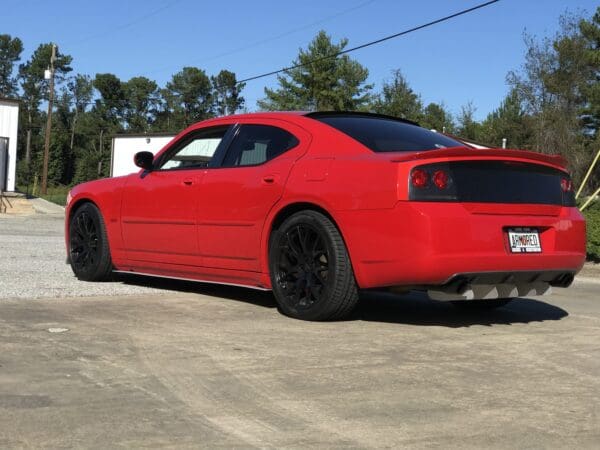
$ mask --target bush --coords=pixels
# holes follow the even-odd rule
[[[587,255],[588,259],[596,262],[600,262],[600,200],[596,200],[594,203],[583,211],[583,215],[585,216],[587,224]]]

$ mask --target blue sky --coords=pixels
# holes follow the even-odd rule
[[[483,0],[422,0],[418,1],[386,0],[305,0],[296,2],[267,0],[216,2],[185,0],[82,1],[78,0],[19,0],[3,4],[0,32],[20,37],[25,44],[24,59],[42,42],[56,42],[63,52],[72,55],[74,72],[89,74],[111,72],[125,80],[142,74],[163,85],[184,66],[197,66],[214,75],[223,68],[235,72],[239,79],[288,66],[297,55],[299,48],[304,48],[321,28],[326,30],[336,42],[343,37],[349,38],[349,46],[355,46],[435,19],[475,5]],[[456,114],[465,103],[472,102],[480,119],[497,107],[507,91],[506,73],[521,66],[524,54],[523,31],[539,36],[551,35],[558,29],[558,17],[567,10],[574,12],[586,11],[589,17],[600,3],[596,0],[502,0],[492,6],[427,29],[352,53],[352,57],[369,69],[369,81],[378,88],[394,69],[401,69],[415,91],[421,95],[424,102],[442,102]],[[256,100],[264,97],[264,87],[276,87],[276,77],[249,82],[243,92],[249,110],[256,109]]]

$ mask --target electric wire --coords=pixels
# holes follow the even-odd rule
[[[500,1],[501,0],[492,0],[479,4],[473,7],[466,9],[460,11],[412,28],[363,44],[312,60],[304,63],[296,64],[291,66],[257,75],[245,78],[236,82],[239,84],[275,75],[295,69],[307,66],[325,60],[333,58],[378,44],[396,38],[424,29],[455,18],[475,11],[484,8]]]
[[[64,46],[68,47],[76,47],[84,43],[113,33],[119,31],[126,29],[139,23],[162,12],[176,4],[182,0],[174,0],[160,7],[134,19],[129,22],[118,25],[98,33],[90,35],[70,44]]]
[[[411,28],[356,46],[334,53],[310,60],[304,63],[295,64],[291,66],[252,76],[236,81],[235,86],[252,81],[283,73],[295,69],[311,65],[325,60],[334,58],[372,46],[430,27],[473,12],[499,2],[500,0],[490,0],[488,1],[459,11]],[[216,90],[229,87],[222,85],[212,87]],[[95,100],[87,103],[89,105],[94,104],[99,100]]]
[[[230,56],[244,51],[288,36],[308,29],[362,8],[379,0],[368,0],[341,11],[324,17],[318,20],[286,31],[279,34],[255,41],[247,45],[229,50],[228,51],[211,56],[205,58],[190,60],[191,63],[202,61],[204,63],[216,60],[226,56]],[[153,70],[147,74],[159,73],[172,68],[174,66],[170,65]]]

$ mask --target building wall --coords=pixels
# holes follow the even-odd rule
[[[7,191],[15,191],[16,173],[17,151],[18,120],[19,114],[19,107],[18,103],[1,99],[0,100],[0,137],[5,137],[9,138],[8,153],[8,166]]]
[[[171,141],[174,136],[128,136],[124,135],[113,137],[112,145],[111,166],[111,176],[116,177],[138,172],[140,169],[134,164],[133,159],[135,153],[142,151],[149,151],[156,155],[167,143]]]

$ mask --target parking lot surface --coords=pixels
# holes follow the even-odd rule
[[[465,312],[416,294],[401,297],[379,293],[364,294],[358,310],[351,320],[329,324],[295,321],[278,314],[272,294],[243,289],[124,276],[112,283],[93,284],[77,282],[64,262],[61,217],[40,214],[0,219],[2,255],[11,255],[0,276],[0,448],[132,448],[149,447],[204,448],[309,448],[442,448],[598,448],[600,432],[600,285],[588,279],[546,297],[519,299],[493,312]]]

